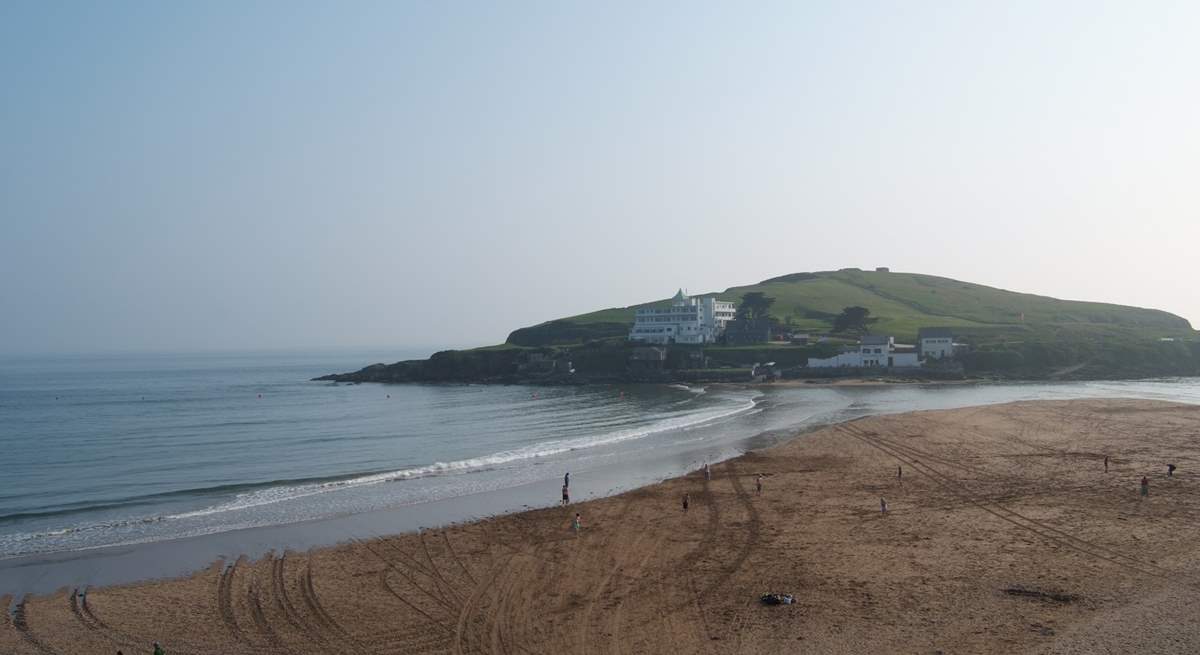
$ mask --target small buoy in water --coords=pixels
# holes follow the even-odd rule
[[[262,398],[262,394],[261,393],[256,396],[260,399]]]
[[[390,399],[390,394],[387,394],[387,398]]]

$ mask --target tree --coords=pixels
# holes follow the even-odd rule
[[[740,304],[737,311],[737,318],[744,320],[764,319],[769,317],[769,309],[776,299],[770,297],[766,297],[763,292],[748,292],[742,296]]]
[[[857,306],[843,308],[842,313],[834,319],[833,332],[845,332],[851,330],[858,330],[862,332],[866,332],[870,314],[870,310],[866,308]]]

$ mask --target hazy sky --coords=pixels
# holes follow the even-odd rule
[[[0,12],[0,352],[475,345],[502,342],[509,329],[575,313],[666,297],[678,287],[707,292],[791,272],[882,265],[1048,295],[1161,308],[1200,322],[1200,3],[1002,2],[775,3],[355,2],[7,2]]]

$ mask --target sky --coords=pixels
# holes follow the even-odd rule
[[[1200,323],[1200,74],[1200,3],[1188,2],[450,2],[8,2],[0,8],[0,353],[472,346],[501,343],[511,329],[558,317],[668,297],[679,287],[705,293],[793,272],[883,266],[1046,295],[1159,308]]]

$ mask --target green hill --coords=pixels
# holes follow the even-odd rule
[[[845,269],[840,271],[792,274],[710,295],[737,303],[745,293],[760,292],[774,299],[771,316],[796,330],[826,335],[832,332],[835,317],[847,306],[860,306],[871,310],[870,333],[894,335],[900,343],[913,343],[921,327],[952,327],[956,341],[964,344],[952,366],[929,369],[926,377],[988,377],[1012,379],[1100,379],[1200,375],[1200,337],[1185,319],[1163,311],[1110,304],[1061,300],[926,275]],[[442,351],[426,359],[373,365],[356,372],[323,376],[322,380],[360,382],[487,382],[560,384],[685,381],[746,381],[755,362],[773,361],[799,376],[810,357],[830,357],[842,343],[854,342],[858,334],[834,334],[830,339],[804,346],[778,342],[745,346],[672,346],[660,366],[647,368],[635,362],[636,345],[626,341],[637,307],[667,304],[668,299],[622,308],[612,308],[546,322],[512,332],[505,344],[463,351]]]
[[[825,332],[832,328],[833,318],[847,306],[868,307],[874,320],[870,332],[895,335],[899,341],[911,343],[920,327],[953,327],[965,335],[974,335],[977,340],[1005,342],[1036,334],[1044,340],[1064,331],[1094,338],[1109,335],[1122,338],[1190,338],[1195,335],[1186,319],[1163,311],[1102,303],[1072,301],[1016,292],[929,275],[844,269],[839,271],[792,274],[711,294],[736,303],[745,293],[758,291],[776,299],[771,311],[773,318],[802,330]],[[512,332],[507,343],[526,346],[561,345],[627,335],[638,307],[666,304],[667,299],[623,308],[612,308],[551,321]]]
[[[800,331],[829,335],[836,317],[845,307],[860,306],[871,310],[870,333],[894,335],[900,343],[913,343],[921,327],[950,327],[968,349],[960,358],[969,374],[1027,378],[1117,378],[1200,374],[1200,337],[1186,319],[1163,311],[1103,303],[1063,300],[927,275],[847,269],[836,271],[791,274],[709,295],[737,303],[745,292],[761,292],[776,300],[770,309],[773,318]],[[667,299],[623,308],[612,308],[551,321],[514,331],[507,339],[507,346],[570,347],[625,339],[638,307],[667,304]],[[786,346],[769,345],[770,353],[757,349],[710,347],[705,351],[722,363],[738,365],[763,359],[789,362],[823,354],[785,351]]]

